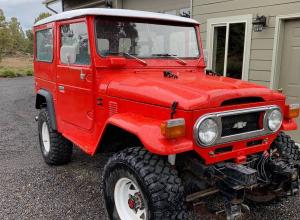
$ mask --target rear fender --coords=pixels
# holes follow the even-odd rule
[[[53,96],[52,95],[49,91],[43,89],[39,89],[41,90],[38,90],[36,98],[36,104],[35,104],[37,109],[41,109],[43,106],[45,104],[50,117],[50,120],[51,126],[53,130],[57,130],[57,126],[55,112],[53,100]]]
[[[127,131],[137,136],[145,148],[149,151],[155,154],[163,155],[167,155],[176,154],[193,150],[193,141],[186,138],[170,139],[166,139],[161,133],[160,126],[163,121],[130,113],[123,113],[114,115],[107,120],[106,127],[110,124],[114,125]]]

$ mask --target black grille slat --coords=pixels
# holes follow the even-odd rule
[[[255,131],[260,129],[260,125],[259,121],[261,117],[262,112],[255,112],[251,113],[248,113],[237,115],[224,116],[221,118],[222,126],[222,132],[221,137],[240,134],[248,132]],[[237,126],[237,123],[242,124],[242,126]]]

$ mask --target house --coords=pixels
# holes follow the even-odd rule
[[[191,16],[201,23],[201,34],[203,43],[203,47],[207,50],[208,58],[208,68],[227,76],[252,82],[278,90],[282,91],[287,97],[287,103],[300,103],[300,0],[251,0],[147,0],[45,0],[44,4],[51,9],[51,4],[55,2],[61,2],[62,11],[80,8],[91,7],[105,7],[131,9],[152,11],[184,16]],[[291,133],[294,139],[300,142],[300,131]],[[300,126],[300,119],[298,123]]]
[[[62,11],[64,11],[81,8],[96,7],[121,8],[126,9],[141,10],[159,12],[176,15],[180,15],[190,17],[191,7],[191,0],[132,0],[46,0],[43,2],[51,11],[51,5],[59,2],[61,5]]]

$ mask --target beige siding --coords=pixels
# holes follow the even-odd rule
[[[260,50],[252,49],[251,52],[251,60],[257,60],[268,61],[272,61],[273,50],[272,49]]]
[[[191,0],[135,0],[114,0],[112,1],[113,5],[113,8],[120,8],[137,10],[141,10],[157,12],[163,12],[167,11],[176,10],[177,14],[179,14],[179,10],[182,9],[186,8],[190,8],[191,4]],[[84,1],[80,0],[65,0],[64,3],[64,8],[65,10],[69,10],[77,8],[94,7],[106,7],[105,1],[95,0],[88,0]]]
[[[166,11],[177,10],[177,14],[179,9],[186,8],[190,8],[190,0],[150,0],[152,1],[146,0],[123,0],[123,8],[127,9],[142,10],[158,12],[162,12]]]
[[[269,87],[269,83],[271,82],[267,81],[252,80],[250,78],[249,82],[250,82],[260,85],[267,87]]]
[[[249,14],[253,14],[253,18],[257,15],[264,15],[268,17],[268,28],[259,33],[253,32],[252,37],[250,62],[249,75],[249,81],[269,86],[271,75],[272,58],[274,38],[276,16],[297,13],[299,13],[300,4],[300,0],[248,0],[193,0],[193,17],[201,23],[201,31],[202,37],[206,42],[207,23],[207,19],[220,17],[224,17]],[[203,47],[207,47],[205,43]]]
[[[269,71],[259,70],[250,70],[249,75],[249,80],[254,80],[268,82],[270,77]]]
[[[251,49],[256,50],[254,49],[259,50],[272,50],[273,48],[273,44],[274,38],[266,39],[260,38],[262,39],[252,39],[252,44]]]
[[[84,1],[80,0],[64,0],[63,2],[63,6],[65,11],[81,8],[98,7],[106,7],[106,5],[105,1],[93,0],[88,0]]]

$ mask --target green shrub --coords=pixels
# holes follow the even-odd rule
[[[26,73],[25,71],[26,76],[33,76],[34,73],[32,69],[28,69],[27,71],[26,69]]]
[[[19,77],[24,76],[20,71],[16,71],[18,72],[15,72],[15,77]]]
[[[17,76],[16,72],[14,70],[10,69],[5,69],[0,71],[0,75],[1,77],[12,78]]]
[[[18,77],[29,76],[33,76],[33,69],[28,69],[18,70],[7,68],[0,68],[0,77],[11,78]]]

